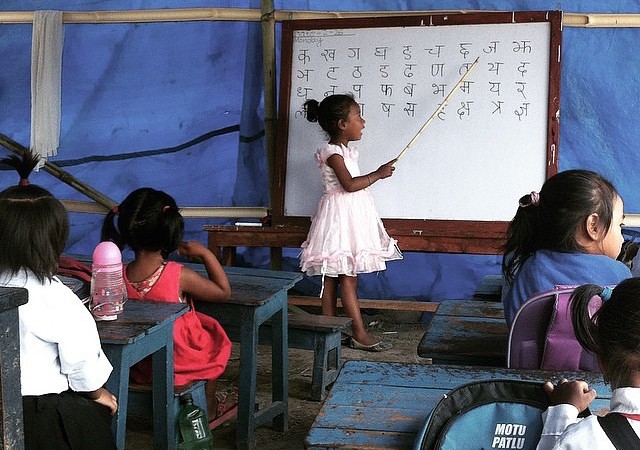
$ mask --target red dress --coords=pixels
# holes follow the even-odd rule
[[[174,323],[174,385],[179,386],[198,380],[217,379],[224,371],[231,353],[231,343],[221,325],[211,317],[195,311],[192,305],[188,312],[177,319]],[[176,302],[181,302],[179,284],[182,265],[172,261],[164,263],[148,278],[140,282],[131,283],[126,276],[126,266],[123,270],[129,299],[140,299],[153,301]],[[136,383],[143,384],[151,384],[151,358],[147,358],[131,368],[131,380]]]

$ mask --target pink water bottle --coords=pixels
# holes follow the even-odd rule
[[[127,298],[127,294],[122,271],[122,258],[120,250],[113,242],[105,241],[97,245],[94,251],[93,256],[91,286],[91,310],[96,320],[115,320],[118,314],[122,311]]]

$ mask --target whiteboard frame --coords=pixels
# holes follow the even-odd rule
[[[322,29],[333,30],[356,28],[492,24],[548,22],[550,26],[549,59],[549,83],[548,87],[546,148],[540,150],[546,152],[546,179],[558,172],[558,161],[560,93],[562,11],[502,12],[441,13],[410,16],[344,19],[294,20],[282,22],[281,68],[277,135],[275,161],[275,173],[272,215],[274,227],[296,226],[309,227],[311,217],[285,215],[285,192],[287,171],[289,114],[291,99],[292,56],[294,31]],[[391,236],[411,236],[412,247],[404,250],[463,253],[499,254],[506,235],[507,221],[450,220],[384,218],[383,222]]]

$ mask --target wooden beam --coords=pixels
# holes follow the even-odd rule
[[[398,300],[376,299],[358,299],[361,308],[379,309],[388,310],[411,311],[434,312],[438,309],[439,302],[425,302],[414,300]],[[289,305],[298,306],[312,306],[321,307],[321,299],[316,297],[289,295],[288,299]],[[338,307],[342,307],[342,303],[340,298],[338,298]]]

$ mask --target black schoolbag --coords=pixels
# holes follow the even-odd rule
[[[451,450],[456,449],[473,450],[502,448],[507,449],[535,449],[539,440],[543,425],[541,414],[550,406],[540,382],[516,380],[483,380],[462,385],[452,390],[439,401],[430,414],[415,441],[414,450]]]

